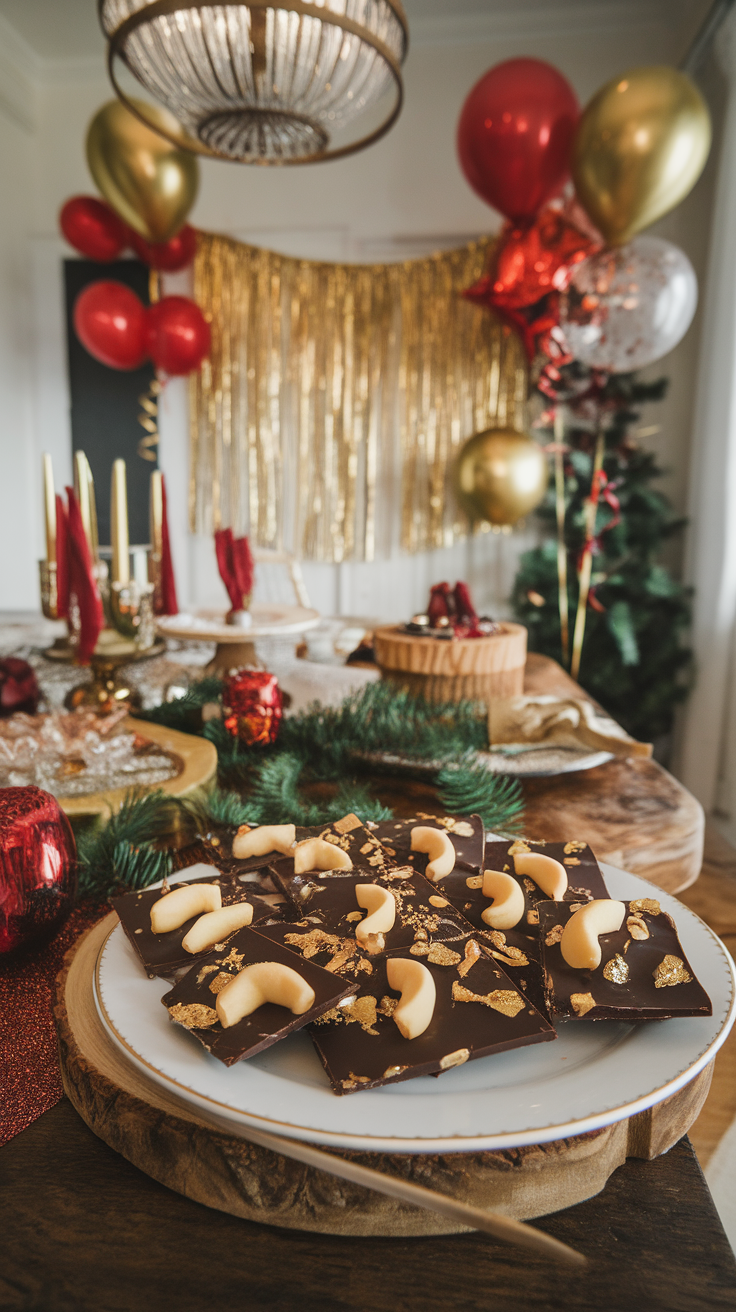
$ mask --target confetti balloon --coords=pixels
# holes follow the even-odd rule
[[[697,279],[689,259],[679,248],[660,238],[642,235],[623,247],[604,251],[583,261],[575,271],[560,301],[560,324],[572,357],[587,365],[614,373],[635,371],[659,359],[675,347],[687,331],[697,307]]]

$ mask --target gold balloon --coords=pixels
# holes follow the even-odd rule
[[[86,147],[88,164],[93,178],[101,193],[121,218],[146,240],[153,242],[167,241],[182,227],[196,198],[199,182],[199,168],[197,158],[189,152],[178,148],[139,121],[120,101],[114,100],[103,106],[91,121],[88,131]],[[180,125],[167,111],[136,101],[131,101],[170,134],[180,132]]]
[[[459,455],[457,469],[457,489],[460,501],[473,519],[485,519],[495,526],[511,525],[534,509],[542,501],[548,484],[549,472],[547,457],[541,447],[529,436],[509,428],[499,428],[477,433],[466,442]]]
[[[572,171],[578,198],[609,244],[621,245],[679,204],[692,188],[703,168],[710,148],[711,130],[709,111],[698,89],[687,75],[669,66],[650,66],[630,70],[608,83],[595,95],[583,113],[573,149]]]

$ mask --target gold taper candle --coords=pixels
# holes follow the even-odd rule
[[[113,583],[128,583],[130,577],[126,467],[125,460],[117,459],[113,462],[111,488],[111,530],[112,564],[111,578]]]
[[[52,460],[50,454],[44,452],[43,459],[43,479],[46,545],[46,561],[50,564],[55,564],[57,559],[56,548],[56,506]]]
[[[162,548],[163,514],[163,499],[162,474],[160,470],[153,470],[150,479],[149,507],[150,523],[151,548],[153,556],[160,559]]]
[[[99,560],[99,550],[94,483],[89,463],[84,451],[76,451],[74,459],[74,487],[87,540],[94,562]]]

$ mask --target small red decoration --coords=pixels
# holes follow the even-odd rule
[[[35,786],[0,788],[0,956],[34,942],[55,929],[71,908],[76,890],[77,865],[75,843],[69,823],[54,797]]]
[[[247,537],[235,539],[231,528],[215,531],[215,545],[219,573],[227,591],[232,611],[248,610],[254,582],[254,564]]]
[[[134,231],[130,230],[130,242],[140,259],[150,267],[163,272],[177,272],[186,268],[192,261],[196,252],[197,231],[190,225],[186,224],[175,235],[166,242],[150,243]]]
[[[170,376],[185,376],[198,368],[210,350],[210,328],[199,307],[189,298],[178,296],[168,296],[151,306],[147,313],[147,350],[157,367]]]
[[[503,62],[490,69],[471,90],[464,104],[458,125],[457,144],[461,166],[470,185],[489,204],[514,221],[531,219],[561,188],[568,174],[571,146],[580,115],[576,96],[566,79],[550,64],[534,58],[518,58]]]
[[[467,585],[459,580],[453,590],[447,582],[432,586],[427,611],[430,629],[451,628],[456,638],[484,637],[490,630],[479,627],[479,618],[473,605]]]
[[[27,662],[18,658],[8,657],[0,661],[0,717],[7,717],[17,712],[36,713],[40,692],[34,671]]]
[[[83,524],[79,506],[72,488],[67,486],[68,513],[67,520],[67,559],[69,600],[78,612],[78,629],[75,625],[77,641],[76,657],[79,664],[88,664],[93,653],[104,621],[102,604],[94,573],[92,559]]]
[[[128,245],[131,235],[127,226],[105,202],[93,197],[75,196],[66,202],[60,213],[59,220],[62,233],[71,246],[87,257],[98,262],[109,262],[116,259]]]
[[[139,367],[146,356],[146,311],[144,305],[130,288],[116,281],[98,281],[87,286],[77,298],[74,308],[74,327],[80,341],[90,354],[101,363],[120,370],[131,370]]]
[[[263,671],[242,670],[229,677],[223,690],[223,706],[225,713],[225,726],[232,735],[248,745],[268,745],[276,741],[283,712],[283,700],[276,676]]]

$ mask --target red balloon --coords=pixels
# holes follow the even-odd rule
[[[91,259],[101,262],[108,262],[117,258],[129,243],[130,231],[124,223],[107,204],[95,198],[86,196],[76,196],[67,201],[61,210],[59,218],[61,230],[65,238],[77,251]]]
[[[156,366],[171,376],[186,375],[198,368],[210,350],[210,328],[199,307],[189,298],[169,295],[150,307],[147,313],[148,351]]]
[[[187,267],[192,261],[196,252],[196,230],[190,225],[185,225],[175,235],[166,242],[156,243],[149,243],[138,234],[131,230],[131,244],[142,261],[154,269],[166,272],[178,272]]]
[[[144,305],[131,289],[117,281],[98,281],[87,286],[76,299],[73,317],[75,330],[81,343],[94,358],[107,366],[121,370],[136,369],[146,357],[146,311]]]
[[[457,142],[461,166],[470,185],[489,204],[516,222],[532,219],[545,203],[558,192],[567,177],[571,146],[580,115],[577,99],[566,79],[551,64],[532,58],[518,58],[503,62],[488,71],[470,92],[464,104],[458,125]]]

